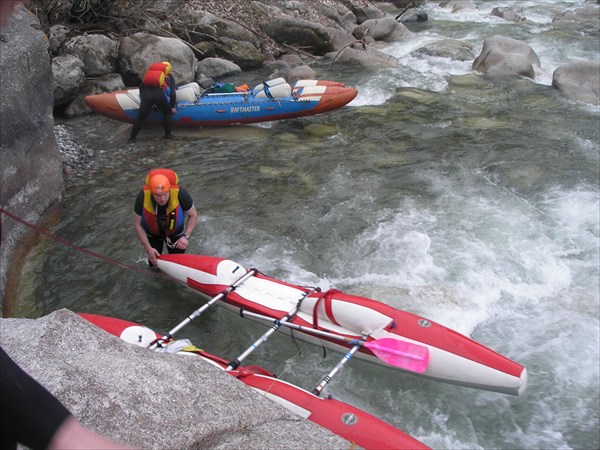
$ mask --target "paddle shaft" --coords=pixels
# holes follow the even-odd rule
[[[356,345],[367,348],[376,358],[389,365],[413,372],[422,373],[427,370],[429,358],[427,347],[392,337],[386,337],[370,341],[347,338],[343,336],[326,331],[300,325],[287,321],[280,324],[305,333],[335,339],[349,344],[351,347]],[[276,325],[278,320],[272,317],[246,311],[240,308],[240,314],[242,317],[247,316],[264,320],[273,321]]]
[[[312,289],[304,293],[304,295],[299,299],[294,308],[287,313],[282,319],[274,319],[274,325],[268,330],[239,356],[230,362],[225,370],[230,371],[237,368],[245,358],[255,350],[259,346],[263,343],[283,324],[290,323],[289,320],[291,320],[297,313],[303,300],[311,293],[316,290]]]
[[[332,370],[323,379],[312,391],[313,395],[319,396],[326,384],[328,384],[332,379],[343,367],[352,357],[356,351],[360,348],[362,341],[358,341],[344,356]]]
[[[320,336],[332,338],[347,343],[356,343],[357,341],[356,339],[348,338],[325,331],[304,326],[289,322],[285,322],[280,324],[287,327],[300,331]],[[240,315],[243,317],[247,316],[256,318],[261,319],[267,321],[273,321],[277,323],[278,319],[268,316],[240,309]],[[364,346],[365,343],[363,341],[359,341],[359,346]]]
[[[250,269],[248,272],[220,293],[214,297],[191,314],[166,334],[149,345],[149,349],[156,349],[161,342],[165,342],[172,338],[176,333],[200,315],[213,304],[227,296],[230,292],[234,290],[248,279],[257,273],[257,269]]]

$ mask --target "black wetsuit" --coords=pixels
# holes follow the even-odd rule
[[[176,104],[176,88],[175,79],[171,73],[167,77],[170,91],[168,100],[163,88],[154,86],[150,87],[146,86],[142,83],[140,86],[140,106],[137,119],[133,126],[130,137],[132,141],[135,139],[152,108],[156,107],[163,113],[163,124],[165,136],[170,136],[172,131],[172,109]]]
[[[48,446],[57,430],[71,414],[52,394],[19,367],[0,346],[0,450],[17,449],[17,442],[24,444],[34,450],[44,449]]]

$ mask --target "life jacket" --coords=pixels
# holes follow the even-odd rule
[[[143,80],[143,85],[147,87],[161,87],[166,97],[167,103],[170,103],[171,88],[173,88],[170,84],[170,79],[168,75],[169,70],[167,70],[170,66],[166,64],[161,62],[151,64],[148,70],[145,74]]]
[[[148,234],[156,236],[170,236],[175,234],[177,230],[181,229],[184,224],[184,212],[179,203],[178,195],[179,195],[178,177],[176,173],[169,169],[161,169],[151,170],[147,175],[145,181],[145,185],[143,189],[144,195],[142,218],[142,226]],[[148,184],[151,177],[156,174],[164,174],[169,180],[170,185],[169,194],[169,199],[166,205],[166,219],[164,224],[159,224],[159,218],[157,215],[158,206],[153,202],[151,189]]]
[[[147,87],[160,87],[164,89],[164,86],[166,82],[166,77],[164,71],[156,70],[149,69],[145,74],[143,80],[143,85]]]
[[[156,63],[154,63],[150,65],[149,70],[156,70],[161,71],[165,73],[165,76],[168,75],[168,71],[167,68],[169,67],[166,63],[160,62]]]

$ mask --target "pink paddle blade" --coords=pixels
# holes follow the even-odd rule
[[[422,345],[414,344],[404,341],[392,338],[382,338],[376,340],[364,343],[364,347],[370,350],[380,359],[388,364],[411,371],[418,373],[422,373],[426,371],[428,366],[429,356],[428,348]]]

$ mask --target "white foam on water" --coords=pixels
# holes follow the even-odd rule
[[[570,190],[558,187],[547,191],[537,205],[483,177],[468,182],[460,177],[443,178],[437,172],[425,176],[438,197],[426,207],[408,197],[399,198],[397,206],[376,212],[372,220],[358,238],[337,244],[336,261],[331,261],[333,285],[365,296],[374,291],[381,297],[376,298],[397,307],[427,315],[434,320],[469,335],[480,325],[501,313],[508,314],[537,305],[544,307],[552,298],[568,296],[569,290],[587,282],[587,288],[598,290],[598,213],[598,192],[581,187]],[[364,207],[364,199],[358,196],[344,203],[344,211]],[[353,269],[346,265],[347,260],[360,261]],[[406,292],[411,299],[397,297],[397,292]]]
[[[448,86],[447,77],[454,75],[460,75],[471,72],[471,61],[459,61],[448,58],[428,56],[412,52],[430,43],[444,38],[445,37],[425,32],[414,36],[407,40],[393,43],[382,51],[395,57],[398,61],[399,66],[395,68],[387,68],[379,70],[377,74],[358,86],[359,94],[351,105],[375,105],[382,104],[394,95],[398,88],[407,87],[416,87],[422,89],[434,91],[441,91]]]
[[[395,294],[403,289],[420,301],[426,316],[467,335],[482,330],[485,344],[525,365],[531,373],[525,409],[519,400],[470,390],[465,411],[448,411],[453,402],[447,399],[442,411],[430,411],[432,424],[424,434],[412,432],[436,448],[449,444],[478,448],[476,432],[465,434],[465,430],[482,428],[487,416],[506,430],[497,439],[527,448],[572,448],[573,429],[584,430],[592,444],[599,417],[589,412],[598,401],[599,355],[599,297],[600,209],[598,188],[584,185],[568,188],[557,186],[540,193],[538,200],[527,199],[484,178],[466,183],[460,178],[444,178],[431,174],[430,185],[439,196],[427,206],[410,198],[399,199],[397,207],[382,212],[358,239],[353,240],[338,256],[349,259],[345,253],[354,250],[353,261],[360,261],[355,274],[334,279],[334,286],[345,285],[348,291],[375,291],[372,285],[379,285],[380,301],[411,310],[396,302]],[[391,395],[387,402],[386,411],[397,411],[398,395]],[[470,416],[478,404],[483,418]],[[460,391],[449,389],[447,396],[460,395]],[[453,209],[464,213],[453,215]]]
[[[477,2],[478,9],[466,9],[453,13],[451,8],[444,8],[434,4],[428,4],[426,10],[436,31],[421,31],[394,43],[382,50],[398,59],[399,67],[380,69],[377,75],[358,85],[359,93],[356,99],[352,102],[353,106],[382,104],[391,97],[399,87],[412,87],[439,92],[447,88],[447,77],[472,73],[473,60],[461,61],[419,54],[414,51],[434,41],[444,39],[456,39],[471,44],[476,58],[480,52],[485,39],[495,34],[506,35],[508,26],[513,26],[511,37],[528,43],[540,60],[540,67],[535,67],[534,83],[551,86],[554,71],[559,67],[571,62],[589,59],[591,53],[597,52],[597,39],[591,38],[586,39],[574,32],[571,38],[567,39],[564,32],[552,34],[553,26],[552,21],[558,13],[584,6],[578,1],[526,1],[518,4],[527,20],[525,24],[511,23],[502,18],[492,15],[491,10],[495,7],[515,7],[515,3],[508,1],[491,4],[487,2]],[[441,24],[440,22],[456,23],[456,28]],[[465,23],[471,23],[472,27],[465,27]]]

